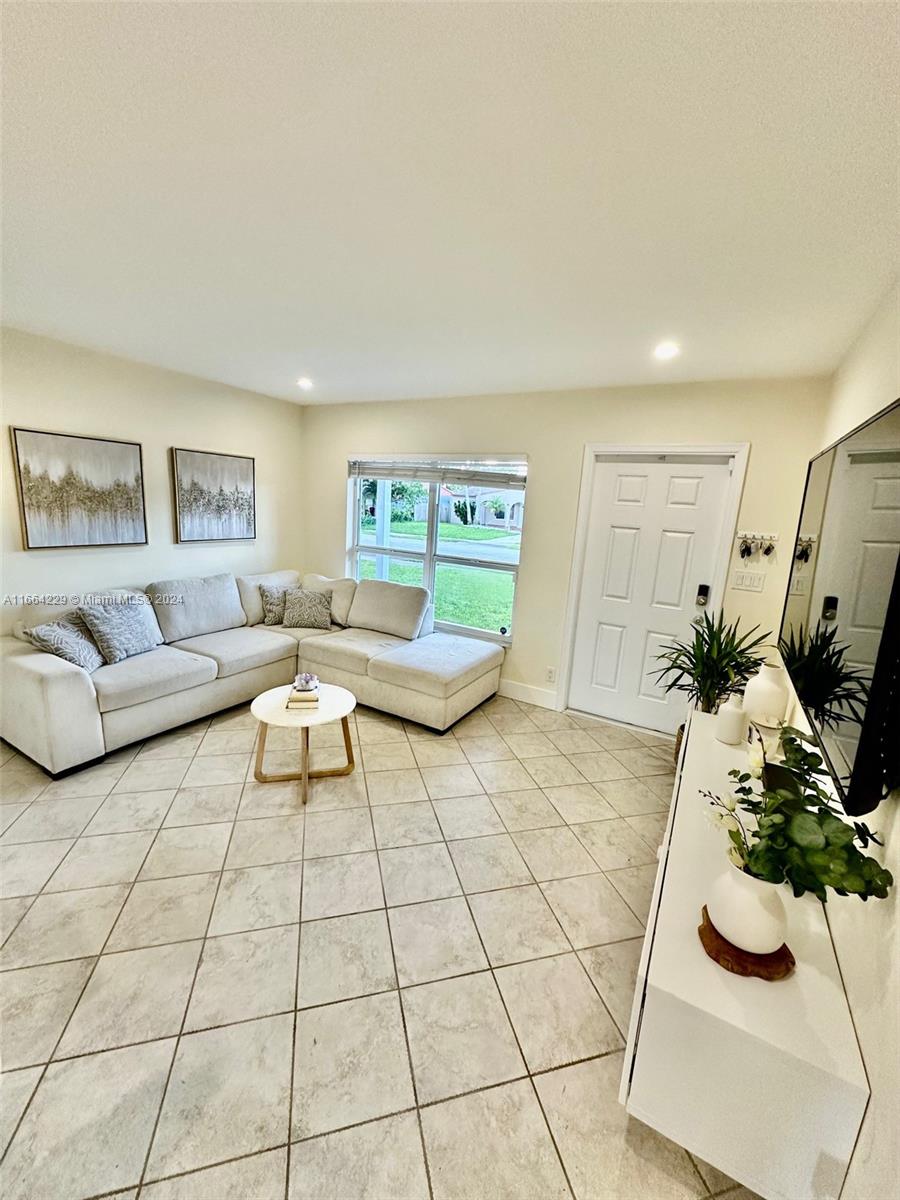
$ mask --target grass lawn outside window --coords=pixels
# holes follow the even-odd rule
[[[384,472],[354,472],[352,462],[350,502],[354,528],[350,567],[358,580],[382,578],[395,583],[427,587],[433,598],[435,626],[446,630],[487,634],[508,643],[512,622],[525,500],[523,463],[508,472],[486,473],[475,462],[447,473],[443,468],[429,480],[427,474],[411,475],[402,462],[384,462]]]
[[[496,631],[511,625],[515,578],[511,573],[439,563],[435,573],[435,619],[472,628]],[[399,559],[389,559],[388,577],[391,582],[422,587],[422,565],[417,562],[405,562]],[[359,555],[358,579],[374,579],[377,575],[374,555]]]

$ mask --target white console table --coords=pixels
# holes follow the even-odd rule
[[[639,968],[620,1095],[628,1112],[769,1200],[837,1200],[868,1101],[869,1088],[823,907],[810,894],[796,901],[785,888],[789,927],[787,942],[797,961],[790,978],[773,983],[731,975],[707,957],[696,933],[710,885],[725,863],[726,835],[710,824],[701,788],[724,794],[729,787],[728,769],[746,763],[745,749],[722,745],[713,738],[713,717],[695,712],[687,730]],[[828,903],[860,903],[854,898],[835,898]]]

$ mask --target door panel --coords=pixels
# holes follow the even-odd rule
[[[613,526],[610,531],[605,580],[604,599],[629,602],[632,598],[635,563],[639,546],[640,530]]]
[[[597,634],[593,670],[592,682],[595,687],[612,690],[618,687],[623,649],[626,631],[622,626],[599,623],[597,627]]]
[[[663,731],[673,731],[682,720],[685,706],[683,696],[666,696],[653,677],[661,647],[675,637],[688,634],[690,622],[700,610],[695,603],[699,584],[712,585],[731,467],[727,460],[667,461],[665,456],[653,456],[644,461],[597,459],[593,468],[584,570],[580,588],[569,698],[571,708]]]
[[[658,607],[682,609],[685,598],[685,588],[688,577],[692,554],[694,534],[688,532],[665,529],[661,531],[659,542],[653,591],[651,604]]]
[[[846,661],[872,678],[900,548],[900,451],[891,462],[891,452],[880,448],[867,455],[866,451],[841,454],[836,461],[823,524],[822,550],[817,563],[809,616],[812,629],[821,617],[825,595],[837,596],[837,642],[848,645]],[[825,731],[829,750],[839,749],[849,769],[854,762],[860,727],[853,721],[840,723],[837,729]]]
[[[646,475],[630,475],[624,474],[617,477],[616,492],[616,499],[618,504],[630,504],[643,505],[646,496],[647,480]]]

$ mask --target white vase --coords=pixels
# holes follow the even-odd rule
[[[756,878],[730,863],[713,883],[706,905],[710,921],[719,933],[735,946],[750,953],[767,954],[778,950],[785,941],[787,929],[787,920],[779,886]]]
[[[741,695],[731,695],[720,705],[715,718],[714,733],[716,739],[722,743],[730,745],[737,745],[746,742],[749,728],[749,722],[743,706]]]
[[[782,666],[764,663],[758,673],[749,680],[744,691],[743,707],[749,719],[756,724],[768,727],[777,727],[784,719],[786,713],[789,694],[785,671]]]

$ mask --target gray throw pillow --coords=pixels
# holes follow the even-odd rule
[[[76,610],[87,626],[106,662],[111,664],[155,648],[164,641],[153,609],[145,596],[142,600],[136,595],[122,596],[120,603],[104,603],[82,606]]]
[[[105,660],[94,641],[83,619],[75,611],[62,615],[58,620],[39,625],[27,631],[28,638],[35,647],[43,651],[51,653],[91,673],[104,664]]]
[[[263,611],[265,625],[280,625],[284,623],[285,600],[286,587],[260,584],[259,590]]]
[[[283,626],[290,628],[306,628],[331,629],[331,598],[323,593],[297,588],[286,590],[285,597]]]

